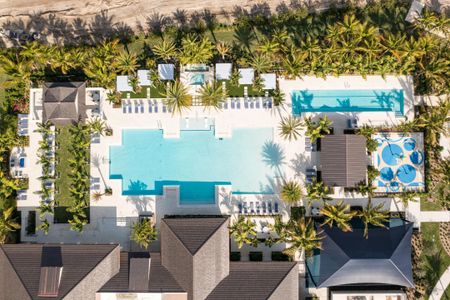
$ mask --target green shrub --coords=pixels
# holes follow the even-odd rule
[[[263,253],[261,252],[250,252],[249,255],[249,260],[252,261],[262,261],[263,259]]]

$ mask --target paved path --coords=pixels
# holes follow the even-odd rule
[[[450,285],[450,265],[445,272],[444,272],[430,295],[429,299],[432,300],[442,300],[447,299],[442,297],[446,288]]]

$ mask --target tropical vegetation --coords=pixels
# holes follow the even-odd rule
[[[303,191],[301,185],[296,181],[292,180],[290,181],[284,182],[282,186],[281,187],[281,199],[288,204],[294,205],[299,203],[303,195]]]
[[[239,216],[239,217],[229,228],[230,234],[236,243],[239,249],[243,247],[244,244],[256,247],[258,243],[257,237],[256,226],[252,221],[252,220],[243,216]]]
[[[357,211],[350,211],[350,204],[345,204],[341,201],[334,205],[326,204],[320,211],[322,215],[323,215],[325,219],[322,225],[328,225],[331,229],[334,225],[338,228],[345,232],[352,231],[352,227],[350,223],[353,217],[357,215]]]
[[[145,249],[148,249],[152,242],[156,240],[157,236],[157,231],[155,226],[151,220],[146,218],[135,223],[132,228],[131,239],[131,240],[135,242],[141,247]]]

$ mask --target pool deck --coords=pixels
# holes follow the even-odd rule
[[[163,112],[161,100],[152,99],[151,104],[158,103],[158,112],[149,112],[149,99],[126,99],[124,103],[131,106],[131,113],[121,107],[115,108],[106,101],[106,91],[102,90],[100,105],[101,116],[113,131],[113,136],[101,136],[97,142],[91,144],[91,177],[96,179],[96,189],[102,193],[107,185],[113,189],[113,196],[104,196],[97,202],[91,201],[91,223],[85,226],[84,231],[81,235],[70,231],[68,224],[52,224],[47,237],[40,232],[33,236],[26,236],[22,228],[22,240],[31,242],[102,243],[120,242],[125,250],[132,246],[129,239],[132,224],[137,221],[139,215],[153,214],[158,225],[161,218],[169,214],[219,214],[230,215],[235,219],[238,215],[238,203],[257,204],[264,202],[278,203],[281,216],[285,220],[289,218],[290,207],[284,205],[280,199],[278,193],[270,195],[252,194],[238,195],[230,194],[230,186],[216,186],[216,203],[212,205],[180,205],[177,186],[166,186],[163,195],[149,196],[122,196],[122,180],[109,180],[109,149],[111,145],[122,145],[122,129],[162,129],[165,138],[179,138],[182,121],[188,118],[192,120],[207,118],[214,121],[216,138],[225,138],[232,137],[232,128],[273,128],[276,133],[281,119],[290,116],[293,111],[289,91],[301,89],[306,83],[310,89],[337,89],[344,80],[355,82],[355,88],[361,88],[361,85],[370,83],[371,88],[376,88],[376,84],[385,89],[387,84],[380,76],[372,79],[370,75],[367,81],[353,77],[323,80],[304,77],[302,80],[288,80],[280,79],[279,84],[286,96],[286,101],[283,107],[266,108],[263,104],[267,99],[263,97],[254,98],[254,103],[247,109],[245,104],[248,98],[239,98],[240,108],[232,107],[232,102],[238,99],[228,99],[227,108],[220,111],[210,110],[197,106],[185,111],[181,115]],[[274,133],[273,141],[282,150],[283,162],[280,168],[284,179],[297,179],[304,187],[306,179],[305,171],[320,162],[320,152],[308,152],[305,148],[304,128],[300,137],[297,141],[287,141]],[[361,122],[396,124],[405,118],[396,118],[393,113],[365,113],[327,113],[333,123],[335,133],[342,133],[347,126],[347,119],[356,115]],[[17,205],[22,212],[22,220],[26,222],[26,212],[39,205],[39,196],[32,193],[40,187],[39,174],[30,173],[30,188],[27,199]],[[367,199],[356,193],[352,194],[345,192],[343,188],[334,188],[334,193],[330,196],[336,200],[349,199],[353,205],[366,205]],[[403,88],[405,92],[405,111],[409,114],[412,109],[408,89],[399,85],[409,79],[402,77],[396,81],[388,76],[387,83],[392,82],[392,88]],[[384,207],[392,211],[405,210],[400,203],[391,198],[376,198],[373,203],[383,203]],[[33,162],[38,159],[32,156],[36,151],[40,134],[30,133],[30,146],[25,151]],[[273,178],[273,190],[278,191],[283,178]],[[37,115],[35,123],[40,121],[42,111],[37,110],[32,106],[31,115]],[[39,88],[31,96],[32,103],[39,98]],[[252,219],[264,218],[272,219],[269,214]],[[41,167],[36,165],[32,168],[37,172]],[[323,114],[310,114],[315,118]],[[316,202],[317,208],[322,205]]]

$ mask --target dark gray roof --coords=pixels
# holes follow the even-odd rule
[[[329,186],[352,187],[361,182],[366,180],[367,164],[366,141],[363,136],[351,134],[342,134],[338,135],[326,135],[321,141],[321,158],[322,179],[325,184]]]
[[[229,276],[222,280],[216,288],[210,293],[206,299],[211,300],[220,300],[239,299],[254,300],[268,299],[283,280],[296,265],[296,263],[290,262],[231,262]]]
[[[162,223],[163,221],[177,237],[180,241],[188,250],[193,256],[201,247],[219,228],[227,219],[223,217],[218,217],[216,218],[166,218],[162,219]]]
[[[184,291],[166,268],[161,265],[160,253],[150,253],[150,276],[147,292],[184,292]],[[134,254],[127,252],[122,252],[120,260],[120,271],[100,289],[100,292],[129,292],[129,258]]]
[[[324,227],[324,232],[325,236],[320,253],[319,279],[316,283],[319,288],[343,285],[360,284],[372,284],[395,285],[409,287],[413,287],[412,269],[411,260],[411,245],[412,223],[387,229],[383,228],[370,228],[368,240],[363,237],[363,229],[354,228],[352,232],[344,232],[337,228]]]
[[[62,299],[111,252],[119,245],[65,245],[53,245],[61,248],[61,256],[63,268],[59,290],[57,297],[51,297],[56,300]],[[27,291],[31,299],[42,300],[49,298],[39,297],[38,294],[41,271],[42,257],[42,248],[47,245],[37,244],[8,244],[0,246],[1,251],[5,254],[8,261],[20,279],[21,284]],[[52,261],[48,263],[54,264],[59,262]],[[10,288],[15,289],[12,285]]]
[[[44,83],[43,96],[43,122],[50,121],[57,125],[62,124],[75,123],[80,119],[84,120],[86,117],[85,90],[86,86],[84,82],[57,82],[53,83]]]

